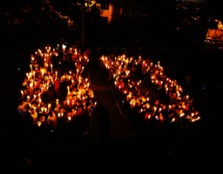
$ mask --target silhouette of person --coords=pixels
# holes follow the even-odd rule
[[[100,104],[98,104],[96,108],[96,118],[98,119],[100,128],[100,139],[103,141],[108,141],[110,138],[110,121],[109,114],[107,110],[104,105]]]

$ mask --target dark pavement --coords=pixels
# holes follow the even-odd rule
[[[119,109],[117,101],[116,101],[111,88],[111,84],[109,84],[107,71],[101,67],[100,66],[98,57],[91,57],[91,61],[88,66],[89,70],[89,75],[90,81],[92,85],[92,89],[94,90],[95,97],[99,105],[103,106],[107,113],[109,118],[108,117],[110,124],[110,135],[111,139],[132,138],[141,136],[140,134],[133,125],[124,118],[120,109]]]

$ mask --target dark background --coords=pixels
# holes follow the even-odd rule
[[[1,92],[0,134],[1,138],[1,167],[7,171],[28,172],[32,173],[45,171],[49,172],[56,171],[66,172],[71,171],[121,171],[125,172],[135,170],[139,172],[144,171],[152,173],[168,172],[173,173],[184,173],[193,172],[202,173],[206,170],[210,173],[221,173],[222,155],[222,114],[221,110],[222,90],[222,69],[221,65],[222,51],[203,46],[202,40],[204,36],[197,27],[192,28],[185,26],[182,31],[176,32],[175,27],[184,16],[179,18],[174,1],[149,1],[153,5],[149,8],[154,12],[150,18],[130,18],[124,17],[109,27],[103,24],[103,33],[100,25],[96,25],[89,19],[86,24],[86,48],[91,49],[94,54],[98,56],[97,50],[108,53],[125,51],[130,54],[141,54],[152,57],[154,61],[160,60],[169,76],[179,81],[187,92],[193,96],[196,106],[200,109],[202,118],[198,128],[191,134],[180,137],[168,136],[164,137],[154,136],[148,138],[124,139],[113,140],[108,143],[87,144],[83,143],[78,144],[75,140],[61,143],[56,142],[43,144],[33,144],[24,137],[20,126],[20,121],[17,117],[17,100],[24,74],[28,69],[30,53],[49,43],[55,43],[65,40],[71,43],[80,44],[80,27],[74,31],[69,29],[59,22],[49,22],[48,15],[41,13],[39,1],[32,1],[33,10],[31,15],[24,17],[29,21],[21,25],[8,25],[5,16],[1,14],[1,50],[0,54]],[[206,19],[212,16],[222,18],[222,11],[219,2],[211,0],[201,15]],[[1,13],[5,14],[6,9],[16,9],[30,1],[23,1],[19,3],[12,1],[1,2]],[[35,15],[43,22],[38,26],[32,19]],[[201,27],[203,32],[208,25],[204,22]],[[15,10],[15,15],[24,16]]]

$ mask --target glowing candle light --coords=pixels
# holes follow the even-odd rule
[[[56,105],[60,104],[59,103],[59,99],[56,99]]]
[[[48,103],[48,109],[49,111],[51,107],[51,103]]]
[[[83,65],[82,67],[81,70],[82,68],[81,73],[82,73],[85,67]]]
[[[33,63],[34,59],[34,56],[32,54],[31,56],[31,60]]]
[[[70,94],[70,87],[68,85],[67,88],[68,94]]]
[[[40,127],[42,123],[41,121],[37,121],[37,126]]]
[[[70,102],[67,98],[67,104],[69,107],[70,103]]]
[[[21,95],[23,99],[24,94],[23,90],[21,90]]]
[[[171,122],[175,122],[175,120],[177,119],[173,118],[172,117]]]
[[[65,52],[66,46],[65,44],[62,44],[62,48],[63,52]]]
[[[30,65],[30,67],[31,73],[33,71],[33,67],[31,63]]]
[[[34,81],[35,79],[35,71],[34,70],[32,74]]]
[[[79,69],[77,67],[76,72],[77,76],[79,73]]]
[[[53,73],[53,64],[50,64],[51,70],[52,75]]]

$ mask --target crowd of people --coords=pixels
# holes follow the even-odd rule
[[[38,127],[48,127],[55,130],[57,127],[78,117],[85,116],[90,116],[97,104],[94,98],[94,92],[90,87],[90,83],[84,72],[89,61],[88,56],[86,52],[82,53],[74,46],[68,48],[66,44],[57,44],[56,48],[47,45],[43,50],[39,49],[31,55],[30,66],[30,71],[26,73],[26,76],[22,84],[21,95],[18,107],[18,111],[23,118],[29,118],[31,123]],[[166,123],[178,123],[182,124],[196,122],[201,118],[199,112],[195,109],[192,98],[187,94],[184,93],[182,87],[174,80],[165,75],[164,70],[159,60],[155,65],[150,58],[145,59],[140,56],[136,58],[123,55],[113,56],[115,55],[100,56],[100,64],[108,70],[110,80],[112,81],[115,93],[119,95],[119,99],[124,107],[124,111],[126,115],[130,115],[146,122],[156,122],[157,125],[162,125]]]
[[[155,65],[150,58],[144,59],[140,55],[136,58],[132,57],[128,57],[125,55],[117,55],[119,56],[111,55],[105,56],[104,54],[100,59],[102,65],[107,69],[109,73],[109,77],[113,84],[115,92],[118,94],[120,102],[124,107],[127,115],[133,115],[139,119],[143,120],[145,122],[154,122],[158,125],[163,125],[166,123],[173,123],[186,124],[198,121],[201,118],[198,111],[195,109],[193,101],[191,97],[183,92],[182,86],[179,85],[176,80],[171,79],[165,75],[164,70],[159,60]]]
[[[21,96],[19,100],[18,110],[22,118],[30,120],[31,124],[37,127],[46,127],[53,131],[67,122],[70,122],[78,117],[90,117],[97,103],[94,98],[93,90],[90,87],[89,79],[84,74],[85,68],[89,61],[88,55],[85,53],[81,53],[75,46],[69,47],[65,44],[56,44],[58,45],[54,48],[47,46],[43,50],[39,49],[33,54],[31,55],[30,66],[30,71],[26,73],[26,76],[21,86]]]

